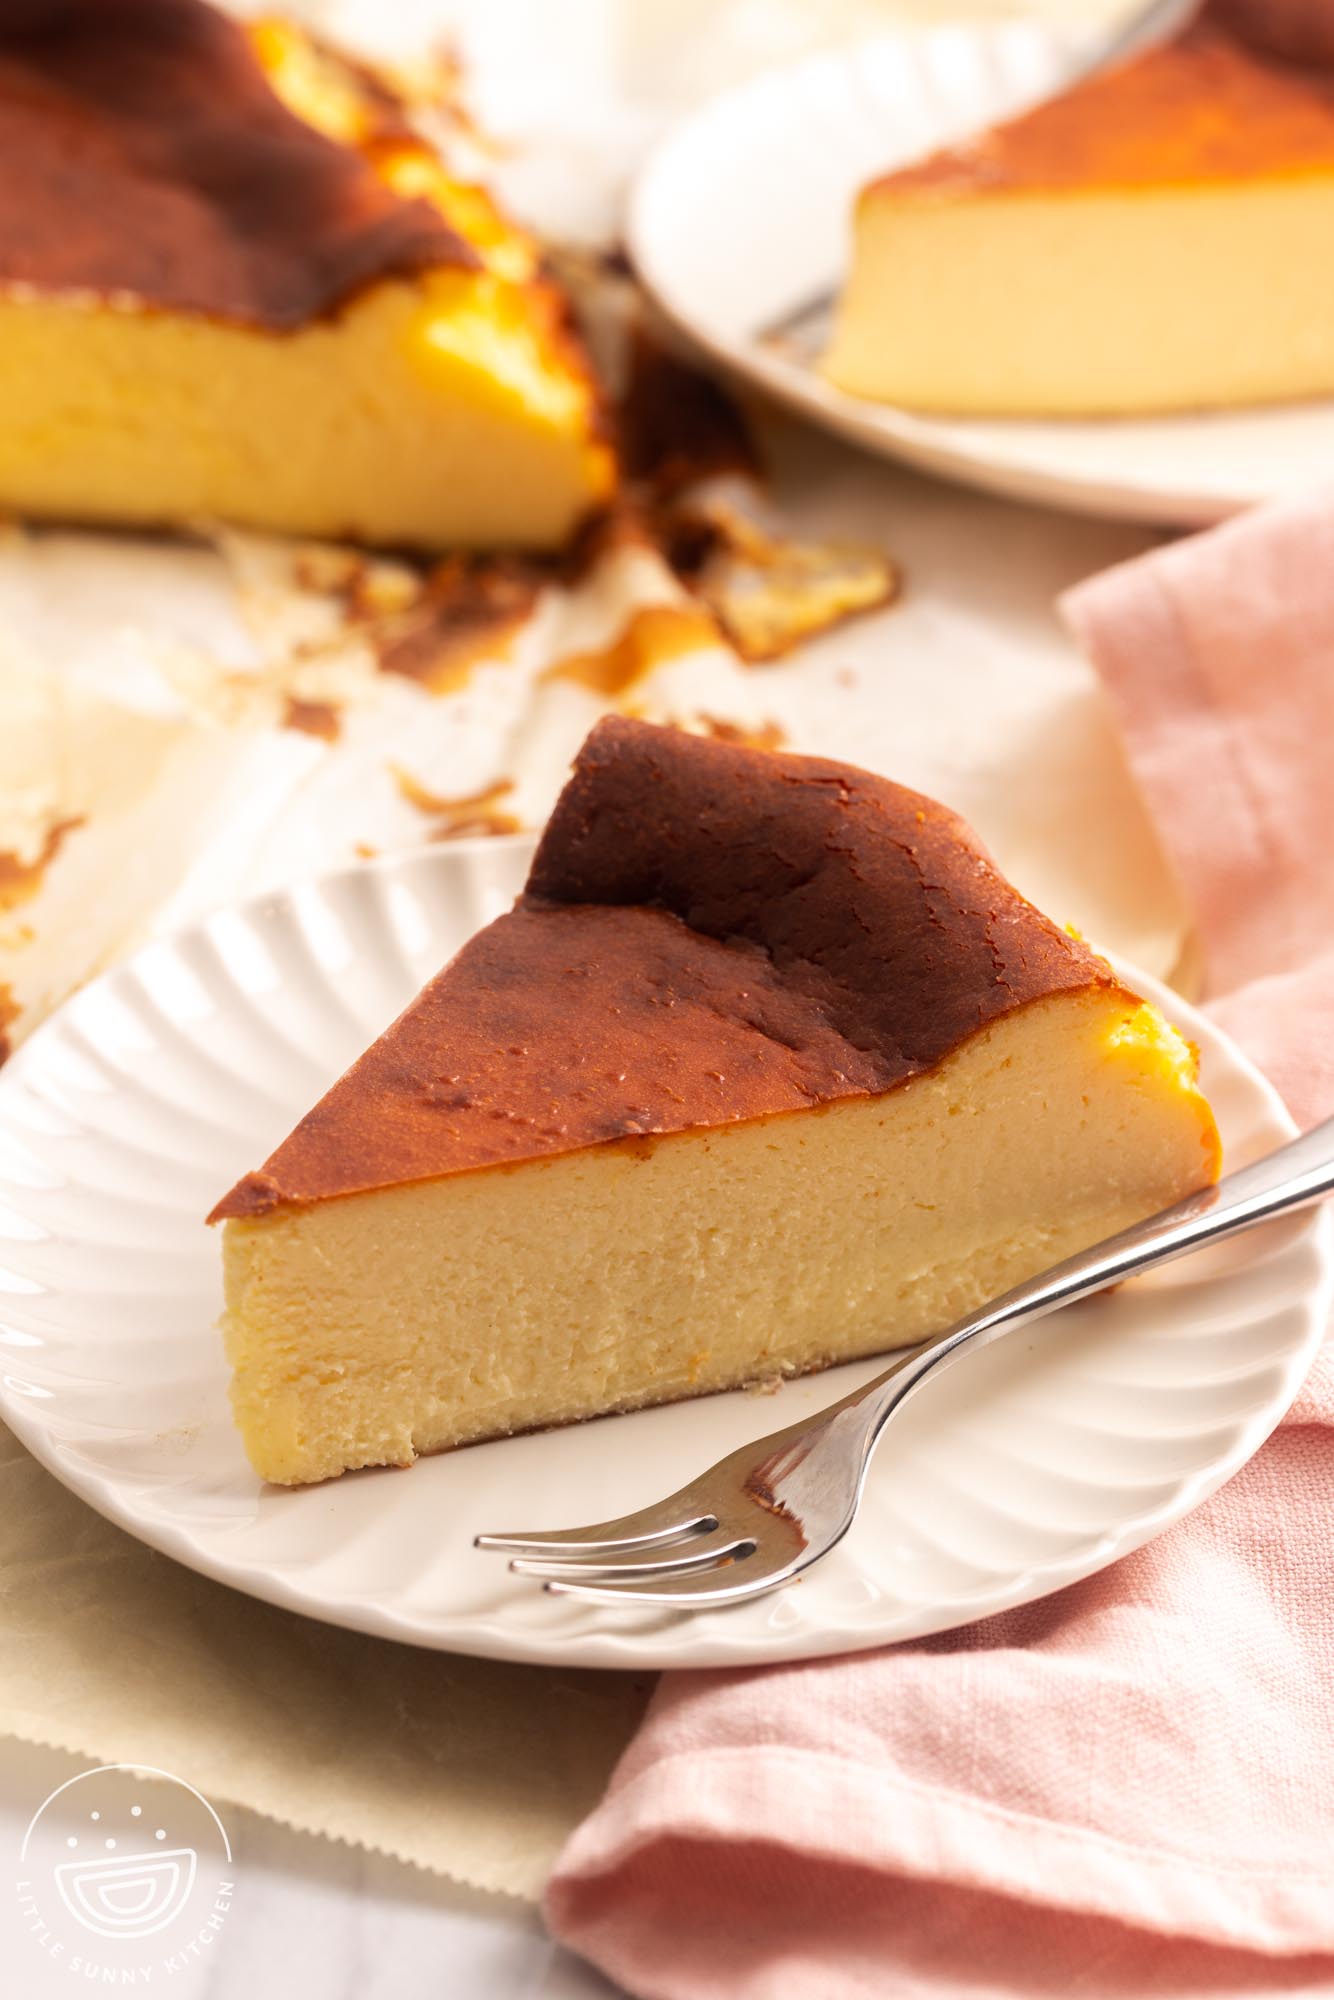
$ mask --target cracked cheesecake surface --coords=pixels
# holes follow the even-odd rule
[[[358,152],[334,142],[294,115],[274,92],[247,36],[227,17],[196,0],[52,0],[46,9],[0,7],[0,277],[45,292],[129,296],[156,307],[190,311],[278,331],[296,327],[338,307],[366,283],[444,264],[475,270],[480,262],[467,243],[428,202],[396,196]]]
[[[606,718],[591,735],[545,833],[518,907],[475,937],[263,1166],[218,1204],[216,1220],[643,1135],[682,1132],[885,1091],[934,1064],[985,1024],[1045,994],[1115,986],[1107,964],[1038,912],[1003,879],[959,818],[931,800],[848,766],[730,746],[623,718]]]

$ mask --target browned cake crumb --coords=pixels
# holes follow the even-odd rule
[[[46,869],[56,857],[68,835],[85,823],[81,815],[57,820],[49,829],[36,856],[30,861],[25,861],[15,852],[0,852],[0,912],[9,910],[34,897],[41,888]]]
[[[786,655],[799,644],[861,614],[884,607],[898,596],[901,574],[882,550],[845,544],[810,543],[769,535],[734,509],[713,502],[706,507],[684,508],[663,523],[664,546],[669,560],[686,586],[708,606],[734,648],[749,664],[761,664]]]
[[[473,794],[453,798],[431,792],[410,771],[393,764],[390,769],[401,796],[422,814],[440,818],[440,823],[428,832],[427,838],[435,842],[478,835],[500,835],[521,831],[521,822],[515,815],[499,808],[499,801],[513,793],[514,785],[511,779],[501,779]]]
[[[769,720],[753,725],[745,725],[702,712],[695,719],[698,731],[718,741],[756,749],[773,751],[784,748],[789,741],[786,731],[776,722]]]
[[[495,837],[514,834],[522,830],[521,820],[513,813],[480,806],[474,814],[446,821],[432,831],[429,837],[434,843],[474,837]],[[501,786],[497,792],[509,789]]]
[[[8,1030],[18,1018],[21,1010],[10,985],[0,981],[0,1066],[4,1063],[12,1052],[12,1043],[8,1034]]]
[[[545,579],[540,565],[510,556],[459,556],[451,557],[429,572],[420,595],[407,607],[372,624],[371,637],[383,670],[415,680],[436,695],[455,692],[465,685],[473,669],[484,660],[503,656],[531,615]]]
[[[289,694],[285,698],[282,726],[331,742],[337,741],[341,733],[341,710],[331,702],[308,700]]]
[[[761,470],[757,448],[740,406],[717,380],[671,354],[641,326],[632,331],[626,383],[616,414],[616,436],[625,478],[666,497],[699,480],[731,472],[758,477]]]
[[[543,678],[573,680],[612,700],[624,695],[662,664],[702,648],[718,645],[720,635],[717,624],[707,611],[695,606],[652,604],[634,610],[614,640],[601,649],[568,656],[545,669]]]
[[[436,696],[455,693],[467,685],[474,668],[485,661],[503,658],[532,612],[554,567],[538,558],[509,553],[459,553],[431,566],[407,559],[388,560],[334,547],[311,546],[298,551],[292,563],[292,580],[298,588],[334,600],[342,615],[342,633],[356,632],[370,648],[381,670],[413,680]],[[316,655],[327,650],[326,642],[317,641],[308,651]]]

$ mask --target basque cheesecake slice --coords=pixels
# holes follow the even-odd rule
[[[810,1370],[916,1340],[1047,1265],[1216,1178],[1219,1141],[1188,1044],[1081,943],[1042,916],[1003,880],[964,824],[932,801],[848,766],[738,747],[625,719],[604,719],[586,741],[515,908],[475,937],[276,1150],[220,1202],[234,1411],[253,1465],[267,1480],[295,1484],[497,1436]]]
[[[557,546],[610,489],[613,471],[592,379],[561,294],[541,271],[535,246],[477,189],[451,177],[386,84],[277,21],[245,27],[198,0],[69,0],[40,5],[0,3],[0,505],[29,515],[157,526],[216,517],[280,531],[431,548],[455,544]]]
[[[1000,416],[1125,415],[1291,399],[1334,392],[1334,75],[1296,68],[1207,28],[1196,28],[1002,125],[870,184],[856,203],[852,264],[823,371],[845,391],[915,409]]]

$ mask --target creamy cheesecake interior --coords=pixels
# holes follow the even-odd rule
[[[1156,1012],[1114,986],[1041,998],[985,1027],[932,1070],[885,1093],[710,1129],[623,1140],[518,1166],[498,1166],[225,1223],[226,1347],[235,1374],[234,1411],[255,1470],[274,1483],[305,1482],[482,1439],[790,1374],[913,1342],[1044,1267],[1208,1182],[1217,1172],[1217,1140],[1187,1046]]]
[[[868,203],[857,219],[853,268],[825,371],[837,385],[859,396],[945,414],[1072,416],[1121,415],[1301,398],[1334,389],[1334,180],[1334,176],[1295,182],[1279,179],[1242,189],[1025,193],[1008,200],[990,194],[938,208],[920,201]]]
[[[615,471],[596,386],[564,296],[544,270],[538,245],[425,139],[393,81],[329,51],[296,26],[273,20],[244,25],[200,0],[68,0],[0,19],[0,506],[32,516],[153,526],[225,520],[258,528],[427,549],[455,546],[557,547],[613,490]]]
[[[441,272],[413,283],[383,283],[353,300],[338,315],[280,335],[180,314],[154,313],[88,300],[0,300],[0,500],[25,515],[153,526],[215,517],[296,534],[411,546],[559,546],[608,483],[606,450],[588,438],[590,392],[584,379],[551,365],[538,328],[515,310],[511,292],[472,274]]]

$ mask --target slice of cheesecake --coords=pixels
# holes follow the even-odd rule
[[[0,7],[0,506],[32,516],[150,525],[221,519],[280,531],[431,548],[454,544],[556,546],[607,493],[614,475],[594,385],[561,294],[542,273],[535,246],[475,188],[451,178],[385,84],[275,21],[246,28],[197,0],[60,0],[60,5]]]
[[[587,740],[515,908],[473,939],[275,1151],[220,1202],[234,1409],[253,1466],[268,1480],[294,1484],[478,1440],[806,1371],[915,1340],[1039,1269],[1214,1179],[1218,1138],[1188,1044],[1082,944],[1047,920],[1002,879],[963,823],[929,799],[840,764],[752,750],[623,719],[606,719]]]
[[[1045,416],[1147,413],[1325,395],[1334,384],[1334,76],[1297,70],[1203,27],[1084,82],[1052,102],[869,185],[855,206],[853,262],[824,369],[835,385],[861,396],[937,412]]]

